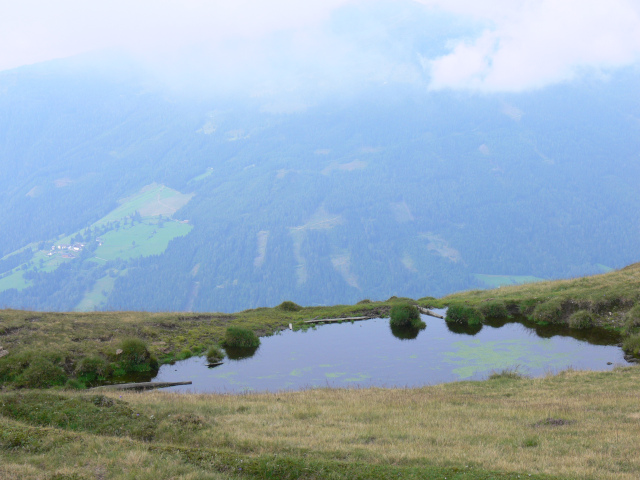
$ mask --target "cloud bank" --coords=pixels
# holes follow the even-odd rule
[[[640,59],[640,2],[628,0],[544,0],[515,1],[478,2],[493,7],[485,10],[468,2],[426,2],[491,20],[494,25],[472,40],[454,41],[451,53],[429,61],[432,89],[464,89],[490,91],[521,91],[570,80],[588,71],[605,71],[637,63]]]
[[[268,2],[256,0],[112,0],[107,2],[24,0],[0,6],[0,70],[102,49],[118,48],[126,51],[169,82],[212,85],[219,89],[241,89],[257,96],[281,93],[294,96],[293,92],[360,87],[368,83],[409,83],[434,90],[451,89],[492,92],[504,91],[517,92],[572,80],[588,72],[606,72],[640,62],[640,0],[437,0],[272,0]]]

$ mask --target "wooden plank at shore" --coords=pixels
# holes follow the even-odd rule
[[[360,321],[375,318],[377,317],[364,316],[359,317],[347,317],[341,318],[319,319],[315,319],[307,320],[303,323],[310,323],[308,324],[317,323],[329,323],[345,321]]]
[[[437,318],[444,319],[445,317],[430,310],[423,307],[418,307],[420,313]]]
[[[145,390],[161,388],[165,388],[175,386],[187,385],[191,385],[192,383],[190,380],[185,382],[150,382],[130,383],[122,384],[106,385],[92,388],[95,389],[102,389],[125,390]]]

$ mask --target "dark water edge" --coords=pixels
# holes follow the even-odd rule
[[[605,370],[628,364],[620,347],[620,336],[615,332],[600,328],[576,330],[554,325],[541,326],[521,318],[470,327],[460,327],[432,317],[422,316],[428,328],[418,331],[392,331],[388,319],[376,319],[360,322],[325,325],[304,331],[286,331],[262,339],[261,347],[251,352],[235,352],[218,367],[207,368],[205,358],[196,357],[161,367],[154,381],[192,381],[193,385],[169,388],[164,391],[234,393],[291,390],[321,387],[417,387],[461,380],[484,380],[492,373],[508,369],[530,376],[540,376],[569,368],[591,370]]]

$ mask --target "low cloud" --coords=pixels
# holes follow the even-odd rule
[[[368,84],[401,83],[417,85],[434,90],[459,89],[478,91],[521,91],[567,81],[588,72],[604,72],[640,61],[640,3],[636,0],[404,0],[274,0],[267,2],[255,0],[112,0],[108,2],[21,0],[0,8],[0,70],[107,48],[125,50],[165,82],[191,89],[195,85],[221,92],[237,90],[253,96],[271,98],[265,109],[288,111],[303,108],[318,91],[357,90]]]
[[[471,6],[469,2],[460,1],[452,2],[427,1],[423,2],[464,13],[467,4],[466,13],[491,21],[492,25],[476,38],[454,41],[450,53],[431,60],[427,66],[431,78],[430,89],[461,89],[487,91],[521,91],[571,80],[582,74],[590,72],[603,72],[637,63],[640,59],[640,3],[628,0],[534,0],[508,2],[477,2],[489,7],[484,13],[481,8]]]

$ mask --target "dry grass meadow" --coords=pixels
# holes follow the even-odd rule
[[[7,478],[365,478],[527,478],[634,479],[640,478],[640,457],[637,453],[640,436],[640,367],[626,367],[607,372],[585,372],[571,371],[536,379],[501,376],[482,382],[461,382],[414,389],[320,389],[269,394],[209,395],[152,392],[103,394],[127,407],[130,417],[145,418],[145,437],[107,434],[96,418],[87,424],[58,422],[57,427],[33,428],[47,423],[32,413],[1,416],[0,478]],[[58,392],[65,402],[97,397],[95,391],[82,393]],[[361,475],[350,472],[352,467],[369,468],[371,474]],[[8,402],[11,395],[27,395],[22,401],[28,401],[29,393],[20,391],[3,394]],[[103,409],[104,422],[114,422],[115,414]],[[40,400],[41,408],[46,409],[47,402]]]

